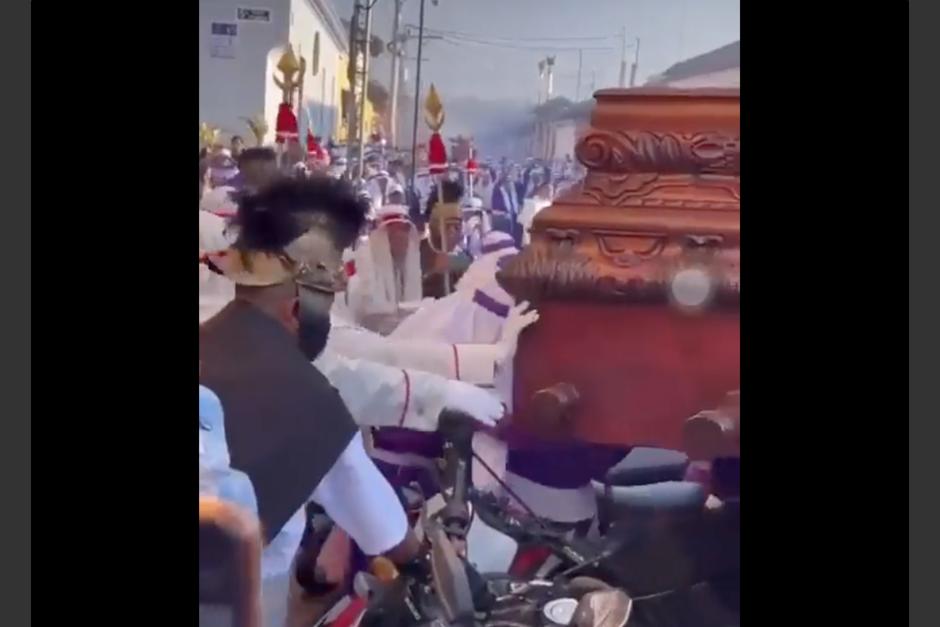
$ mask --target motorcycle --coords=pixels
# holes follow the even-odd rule
[[[441,431],[446,440],[442,471],[435,473],[441,493],[425,502],[419,490],[403,490],[403,504],[417,517],[416,528],[427,550],[413,563],[397,569],[380,559],[373,561],[373,572],[356,575],[356,601],[342,613],[328,615],[323,624],[339,627],[382,625],[396,626],[427,625],[543,626],[550,625],[657,627],[728,627],[739,623],[736,612],[727,610],[727,603],[715,599],[712,581],[700,581],[692,566],[673,573],[674,558],[686,548],[669,544],[673,538],[655,521],[638,524],[615,523],[602,538],[580,538],[551,526],[530,511],[521,514],[503,498],[471,488],[468,472],[474,455],[471,447],[472,428],[467,420],[441,420]]]
[[[440,426],[446,440],[441,496],[424,503],[418,529],[427,541],[428,551],[418,562],[405,569],[392,585],[378,591],[359,624],[363,627],[383,625],[457,625],[496,627],[526,625],[576,625],[580,627],[624,627],[628,623],[633,603],[626,593],[595,579],[588,578],[520,579],[505,572],[481,572],[467,559],[467,550],[474,521],[473,504],[478,495],[469,487],[472,429],[466,421],[445,421]]]
[[[461,423],[445,423],[441,426],[446,438],[444,488],[431,511],[440,511],[451,532],[456,531],[466,549],[467,562],[491,581],[508,578],[517,581],[567,582],[585,578],[624,591],[632,601],[633,624],[690,626],[733,625],[739,623],[737,592],[740,586],[736,556],[727,554],[725,547],[738,544],[737,512],[702,512],[680,517],[614,517],[602,537],[580,537],[539,518],[506,484],[502,485],[517,507],[510,507],[509,498],[473,489],[466,478],[473,457],[499,481],[484,461],[475,455],[470,444],[472,434]]]
[[[512,627],[572,625],[578,627],[626,627],[634,605],[628,594],[593,577],[557,574],[550,579],[521,578],[504,571],[483,571],[468,558],[468,542],[481,537],[473,528],[486,522],[474,516],[475,504],[484,502],[469,485],[472,427],[468,420],[441,420],[441,432],[445,435],[444,471],[438,475],[441,494],[425,502],[419,491],[406,490],[403,499],[409,511],[421,510],[415,530],[424,541],[425,551],[409,565],[396,567],[383,557],[372,560],[369,571],[358,573],[354,581],[355,599],[346,601],[327,614],[320,624],[334,627],[477,627]]]

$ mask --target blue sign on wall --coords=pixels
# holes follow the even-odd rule
[[[210,55],[212,58],[225,59],[234,59],[237,37],[237,24],[233,23],[227,23],[213,22],[211,25],[210,48]]]
[[[231,23],[223,23],[213,22],[211,25],[211,35],[221,36],[236,37],[237,35],[237,24]]]

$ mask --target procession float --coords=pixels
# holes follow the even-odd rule
[[[739,453],[740,332],[739,327],[740,265],[740,90],[678,90],[642,88],[599,90],[590,126],[577,143],[576,156],[588,174],[538,214],[531,228],[531,243],[497,275],[502,286],[516,298],[530,301],[540,310],[540,322],[522,336],[514,367],[513,398],[517,419],[540,433],[602,443],[646,446],[687,452],[694,459],[736,458]]]
[[[521,336],[513,368],[513,419],[543,437],[648,449],[666,454],[647,466],[632,453],[608,472],[602,486],[596,485],[602,527],[655,519],[657,532],[624,562],[646,585],[688,590],[695,616],[675,624],[738,624],[740,577],[739,540],[740,368],[740,90],[639,88],[598,91],[589,127],[576,144],[576,156],[588,174],[537,214],[530,231],[531,242],[498,273],[497,279],[508,293],[537,307],[541,319]],[[672,498],[669,486],[686,487],[690,461],[707,471],[698,479],[720,505],[710,505],[694,498]]]

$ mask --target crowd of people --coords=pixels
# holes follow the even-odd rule
[[[441,455],[440,416],[454,414],[475,427],[474,448],[497,478],[475,466],[472,481],[524,500],[527,509],[562,528],[585,534],[597,518],[592,482],[629,451],[575,443],[547,443],[509,423],[513,359],[521,332],[538,322],[538,312],[509,295],[496,281],[497,270],[523,246],[532,219],[574,175],[566,165],[485,163],[474,173],[455,168],[441,174],[414,173],[414,187],[401,163],[380,154],[367,157],[362,178],[354,178],[345,160],[322,151],[298,159],[296,142],[280,151],[265,147],[245,148],[237,137],[229,148],[214,146],[200,155],[199,268],[200,376],[199,395],[200,493],[232,503],[258,517],[263,535],[261,570],[263,608],[266,625],[312,626],[348,586],[366,557],[383,556],[400,565],[414,559],[420,547],[402,504],[402,489],[419,487],[428,498],[438,490],[428,470]],[[325,538],[315,538],[315,516],[325,515],[335,523]]]

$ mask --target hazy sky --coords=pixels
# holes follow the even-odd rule
[[[672,64],[740,39],[740,0],[439,0],[439,7],[426,0],[426,28],[465,34],[448,36],[448,41],[426,40],[421,83],[435,82],[444,97],[475,95],[489,99],[535,100],[538,82],[537,61],[547,55],[556,54],[555,94],[575,99],[579,52],[570,48],[583,48],[581,99],[589,97],[593,71],[597,88],[617,85],[621,52],[620,29],[625,26],[629,45],[639,36],[640,42],[637,84],[641,84],[651,75],[662,72]],[[394,0],[377,0],[373,21],[373,33],[388,40],[391,32]],[[404,0],[403,22],[417,25],[420,0]],[[373,76],[387,84],[389,71],[386,60],[373,63]],[[355,0],[332,0],[339,14],[348,18]],[[602,40],[569,40],[545,41],[537,38],[608,37]],[[515,47],[502,47],[465,41],[474,37]],[[417,41],[409,42],[409,56],[415,58]],[[414,79],[414,61],[409,61],[409,81]],[[633,48],[627,50],[628,62],[633,62]],[[570,50],[551,50],[552,45]],[[611,48],[603,51],[588,48]]]

